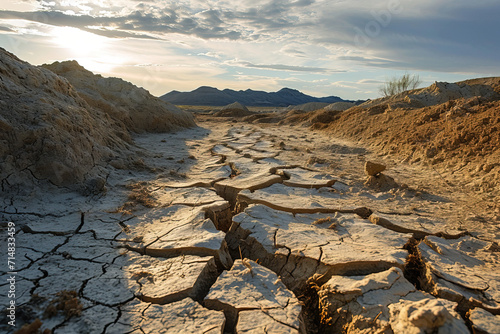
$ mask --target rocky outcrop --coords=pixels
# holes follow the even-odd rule
[[[177,130],[181,128],[190,127],[195,125],[192,115],[183,111],[171,104],[153,96],[147,91],[119,78],[105,78],[100,75],[96,75],[82,67],[75,61],[65,61],[43,66],[68,80],[82,98],[91,106],[104,112],[114,119],[124,124],[128,130],[136,132],[161,132]]]

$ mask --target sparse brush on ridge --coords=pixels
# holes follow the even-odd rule
[[[381,86],[379,90],[381,94],[387,97],[404,92],[409,90],[416,89],[422,82],[419,76],[414,74],[410,75],[409,73],[405,73],[402,77],[394,77],[386,82],[383,86]]]

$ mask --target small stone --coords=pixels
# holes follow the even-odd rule
[[[97,195],[106,192],[106,179],[105,179],[101,177],[96,177],[88,179],[85,185],[86,187],[84,193],[86,195]]]
[[[366,161],[365,166],[365,173],[369,176],[374,176],[380,173],[386,169],[386,166],[382,164],[376,163],[370,161]]]

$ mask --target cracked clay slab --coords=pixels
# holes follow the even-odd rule
[[[182,188],[178,189],[165,187],[157,190],[151,193],[160,206],[180,205],[195,206],[199,206],[213,203],[219,201],[223,201],[223,198],[217,195],[215,191],[201,187]]]
[[[121,334],[125,333],[142,334],[165,334],[176,333],[197,334],[201,333],[212,334],[219,334],[223,333],[225,322],[225,318],[222,312],[206,309],[198,303],[190,298],[187,298],[170,304],[160,305],[147,303],[135,300],[126,305],[122,309],[121,315],[117,322],[107,328],[105,334]]]
[[[321,212],[325,213],[344,212],[352,212],[361,205],[354,202],[328,188],[323,188],[319,189],[298,187],[291,187],[278,183],[265,188],[253,191],[245,190],[241,191],[237,196],[237,200],[239,204],[245,207],[251,204],[262,204],[274,209],[294,213],[316,213]]]
[[[321,312],[329,322],[333,329],[339,331],[347,329],[346,333],[357,333],[369,330],[379,332],[412,333],[419,333],[420,328],[432,332],[433,330],[456,329],[455,333],[468,333],[465,323],[454,310],[456,304],[445,300],[439,300],[428,294],[419,291],[405,278],[401,269],[397,268],[392,268],[385,271],[364,276],[332,276],[329,281],[322,286],[318,293]]]
[[[280,274],[285,283],[297,284],[316,273],[342,274],[386,269],[393,266],[402,267],[408,254],[403,247],[411,236],[394,232],[373,224],[352,214],[293,214],[275,210],[262,205],[252,205],[243,212],[233,218],[233,225],[227,237],[229,248],[234,249],[240,248],[245,251],[244,255],[250,254]]]
[[[312,188],[331,187],[337,180],[330,175],[302,168],[294,168],[290,169],[280,169],[279,172],[284,174],[288,178],[282,182],[287,186],[293,187]]]
[[[420,238],[430,235],[438,235],[447,238],[458,238],[465,233],[448,227],[446,221],[441,219],[435,218],[431,219],[414,215],[406,215],[386,214],[378,213],[373,213],[368,219],[373,223],[382,226],[397,232],[406,233],[413,233],[415,237]]]
[[[233,267],[222,274],[211,288],[203,304],[210,309],[221,310],[225,312],[229,328],[236,328],[236,333],[247,333],[256,332],[250,330],[258,324],[254,320],[252,324],[251,315],[243,312],[255,311],[259,314],[252,315],[258,318],[266,319],[260,328],[270,325],[278,327],[284,326],[297,332],[299,328],[299,315],[301,311],[301,307],[295,295],[287,289],[275,273],[251,260],[235,260]],[[236,319],[241,318],[241,323]]]
[[[479,308],[476,308],[468,312],[468,316],[473,325],[474,333],[483,333],[496,334],[500,334],[500,315],[494,315],[483,309]]]
[[[228,268],[232,265],[225,240],[225,232],[218,231],[210,219],[206,219],[203,207],[194,208],[183,206],[173,206],[168,208],[158,210],[150,215],[143,217],[143,222],[134,228],[131,233],[127,243],[129,248],[152,256],[171,257],[182,255],[217,256],[223,265]]]
[[[175,258],[167,259],[131,254],[129,260],[123,269],[121,278],[128,282],[129,288],[140,299],[144,301],[159,304],[164,304],[174,302],[189,297],[196,299],[200,299],[217,277],[217,269],[214,258],[209,256],[202,257],[198,256],[182,256]],[[96,280],[97,283],[103,280]]]
[[[500,282],[498,278],[500,274],[500,265],[495,244],[468,236],[453,240],[447,240],[433,236],[428,236],[418,246],[422,258],[426,266],[427,273],[425,277],[427,286],[433,286],[438,296],[458,302],[465,301],[472,304],[468,306],[479,306],[500,315]]]

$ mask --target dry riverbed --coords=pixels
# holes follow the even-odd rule
[[[352,143],[298,127],[270,125],[259,126],[198,116],[199,127],[170,134],[145,134],[134,137],[137,153],[132,170],[129,163],[114,162],[107,179],[105,192],[87,198],[54,186],[32,191],[28,196],[2,196],[0,219],[15,224],[15,262],[13,269],[2,271],[0,281],[2,316],[0,331],[13,333],[25,324],[27,333],[50,331],[57,333],[326,333],[371,331],[405,333],[442,331],[447,333],[498,332],[500,327],[499,221],[492,221],[475,203],[474,197],[446,184],[436,170],[411,167]],[[382,163],[388,169],[371,176],[366,175],[364,166],[367,161]],[[9,224],[1,225],[2,258],[6,258]],[[10,312],[7,308],[13,299],[15,303],[15,327],[8,325]],[[13,286],[16,298],[8,297]]]

